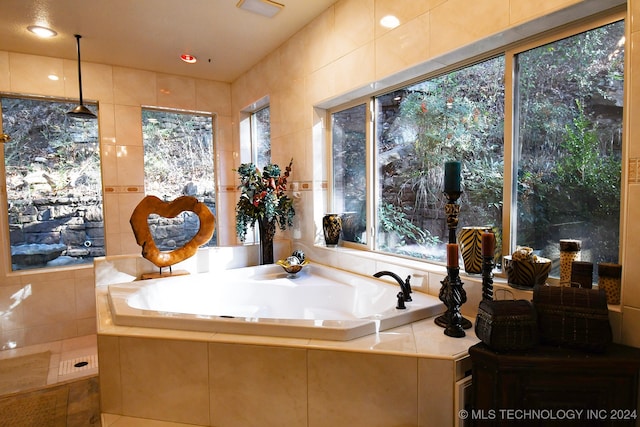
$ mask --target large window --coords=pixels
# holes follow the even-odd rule
[[[448,231],[444,211],[443,168],[446,161],[457,160],[462,163],[462,191],[458,229],[467,226],[492,226],[497,233],[498,243],[506,256],[517,245],[528,246],[559,264],[559,239],[582,239],[582,259],[594,262],[618,262],[619,239],[623,71],[624,57],[624,21],[603,21],[598,24],[515,50],[374,97],[374,136],[365,132],[368,121],[364,107],[370,99],[362,100],[361,106],[339,108],[332,111],[333,189],[332,209],[338,212],[357,211],[351,205],[364,198],[374,201],[370,215],[360,213],[361,223],[374,223],[375,239],[369,242],[357,236],[369,249],[439,262],[444,261]],[[373,151],[371,179],[366,179],[365,146]],[[505,88],[505,82],[513,83],[513,87]],[[364,213],[364,203],[356,205]],[[551,275],[558,277],[557,266]]]
[[[514,243],[534,247],[541,255],[559,261],[559,239],[576,239],[581,241],[581,258],[593,262],[618,262],[619,239],[624,47],[624,22],[619,21],[519,53],[515,59],[518,72],[515,99],[517,121],[516,125],[517,185],[517,217],[512,219],[517,223]]]
[[[461,160],[464,180],[459,226],[490,226],[499,230],[501,226],[503,171],[504,58],[501,56],[375,97],[376,140],[377,206],[376,248],[382,251],[438,261],[445,261],[445,245],[448,241],[448,230],[444,213],[443,181],[445,161]]]
[[[210,115],[142,109],[144,156],[145,184],[145,193],[169,201],[183,195],[192,196],[207,205],[215,216],[216,206],[213,152],[213,119]],[[157,246],[162,250],[171,250],[182,246],[196,234],[200,226],[198,216],[192,212],[183,212],[175,218],[164,218],[154,214],[149,217],[149,226]],[[206,246],[216,245],[216,232]]]
[[[12,269],[17,270],[92,262],[94,256],[105,256],[102,199],[102,190],[97,120],[72,118],[66,114],[75,104],[49,100],[2,97],[2,130],[12,139],[4,145],[4,161]],[[91,109],[96,110],[96,106],[90,105]]]

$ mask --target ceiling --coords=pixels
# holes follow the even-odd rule
[[[276,0],[286,6],[271,19],[236,7],[237,0],[0,0],[0,50],[71,59],[77,59],[75,34],[81,34],[81,58],[83,62],[93,62],[226,82],[231,82],[301,29],[337,1],[335,0]],[[38,38],[27,30],[28,25],[43,25],[55,30],[59,35],[49,39]],[[199,60],[194,64],[187,64],[179,59],[184,52],[193,55]]]

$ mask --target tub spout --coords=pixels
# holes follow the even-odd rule
[[[404,301],[412,301],[411,295],[410,277],[412,276],[408,275],[405,281],[404,281],[396,274],[390,271],[381,271],[374,274],[373,276],[377,278],[384,276],[389,276],[393,278],[397,281],[400,286]]]

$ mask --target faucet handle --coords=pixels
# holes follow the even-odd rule
[[[407,293],[411,293],[413,292],[411,288],[410,281],[411,275],[408,275],[405,281],[405,285],[406,291]]]

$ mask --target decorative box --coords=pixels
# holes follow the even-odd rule
[[[533,303],[537,314],[540,340],[545,343],[576,348],[596,352],[603,352],[612,341],[612,333],[608,315],[608,310],[605,291],[598,289],[590,289],[556,286],[538,286],[534,288]]]
[[[536,313],[531,303],[526,300],[482,300],[479,305],[475,326],[476,335],[488,346],[495,351],[503,351],[526,350],[534,347],[538,341],[538,329],[536,319]]]

